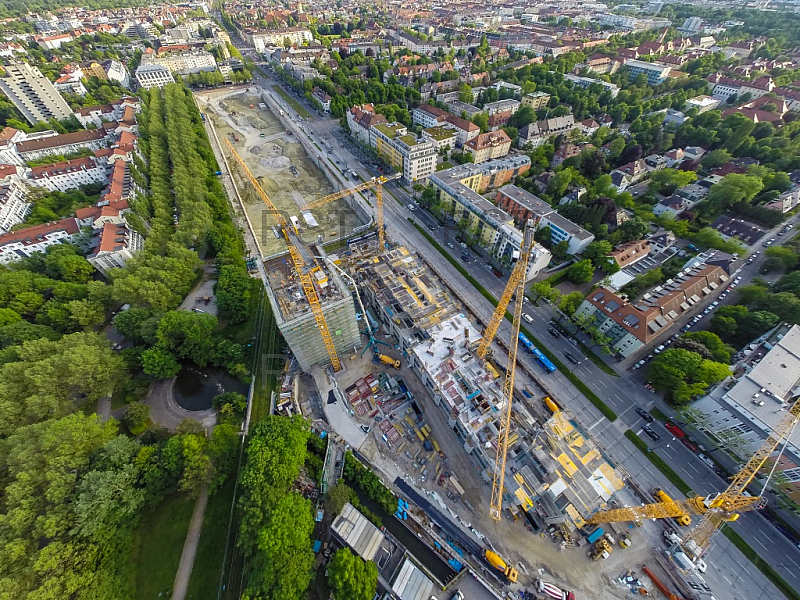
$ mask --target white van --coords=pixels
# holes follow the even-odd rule
[[[529,314],[525,313],[523,313],[522,316],[528,323],[533,323],[533,319],[532,318]]]

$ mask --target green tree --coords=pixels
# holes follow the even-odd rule
[[[573,316],[585,298],[582,292],[576,291],[562,296],[559,301],[559,309],[565,314],[569,316]]]
[[[733,157],[728,151],[723,148],[718,148],[720,149],[713,150],[704,156],[701,162],[702,166],[707,169],[714,169],[729,163]]]
[[[648,378],[656,389],[664,392],[668,401],[676,405],[688,403],[693,397],[702,393],[712,384],[721,381],[730,375],[730,371],[727,365],[706,359],[696,353],[680,348],[670,348],[660,354],[652,360],[648,372]]]
[[[166,312],[159,322],[156,336],[160,347],[172,353],[178,358],[188,358],[200,366],[205,366],[210,361],[214,346],[213,332],[218,320],[213,315],[180,310]]]
[[[798,257],[795,251],[789,247],[779,246],[773,246],[766,249],[764,253],[770,259],[774,260],[783,270],[792,270],[798,265]]]
[[[474,97],[472,89],[469,85],[465,83],[460,83],[458,90],[458,100],[467,104],[472,104],[474,100]]]
[[[697,174],[691,171],[684,171],[667,168],[655,172],[650,178],[649,187],[650,191],[664,195],[670,195],[678,189],[690,184],[696,180]]]
[[[370,600],[376,593],[378,572],[375,563],[371,561],[366,561],[355,555],[347,548],[341,548],[334,555],[327,568],[328,583],[333,591],[333,597],[337,600]]]
[[[339,479],[336,484],[326,492],[325,500],[326,510],[332,515],[338,515],[342,510],[345,504],[349,502],[354,492],[350,487],[345,484],[343,479]]]
[[[154,347],[144,351],[141,356],[143,370],[145,374],[157,379],[168,378],[175,376],[180,371],[181,366],[172,354],[168,351],[159,347]]]
[[[591,260],[586,259],[578,262],[570,266],[567,270],[567,278],[574,283],[579,285],[591,281],[595,270]]]
[[[723,177],[721,181],[712,187],[705,201],[701,204],[703,211],[712,214],[716,214],[740,202],[750,202],[764,187],[762,180],[755,176],[732,173]]]
[[[47,248],[44,260],[45,274],[55,279],[76,283],[86,283],[90,280],[94,273],[94,267],[83,257],[78,254],[76,247],[69,244],[56,244]]]
[[[730,363],[731,356],[733,353],[733,349],[722,341],[719,336],[709,331],[688,332],[682,337],[686,339],[692,340],[701,344],[708,350],[710,355],[715,361],[726,364]]]
[[[123,420],[131,433],[137,435],[143,433],[149,423],[151,407],[149,405],[139,402],[133,402],[127,406]]]
[[[531,287],[531,292],[535,294],[534,300],[541,298],[548,300],[550,302],[555,302],[560,295],[560,291],[556,288],[551,287],[551,285],[544,281],[533,283]]]
[[[596,240],[587,245],[582,254],[583,258],[592,260],[593,264],[598,265],[601,259],[608,256],[608,255],[612,250],[612,246],[610,242],[603,240]]]

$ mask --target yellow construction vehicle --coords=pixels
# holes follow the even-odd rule
[[[519,259],[513,270],[502,296],[507,304],[512,295],[516,292],[516,299],[513,316],[511,337],[508,348],[508,361],[505,376],[502,399],[504,403],[502,407],[497,444],[496,460],[494,466],[490,510],[490,518],[497,521],[501,520],[505,470],[510,434],[515,373],[525,285],[528,261],[534,245],[534,230],[530,221],[525,231],[521,246]],[[500,321],[505,316],[505,309],[498,315],[496,310],[486,331],[492,330],[491,336],[493,339]],[[482,359],[488,347],[484,345],[485,335],[478,350],[478,354]],[[484,354],[480,354],[482,347]]]
[[[514,568],[506,563],[505,560],[496,553],[490,550],[485,550],[484,557],[491,566],[502,573],[512,583],[516,582],[518,578],[518,571]]]
[[[307,250],[285,218],[268,197],[231,143],[226,138],[225,143],[255,190],[275,219],[286,241],[291,258],[316,322],[333,368],[337,372],[342,368],[335,347],[331,333],[327,324],[315,285],[312,279],[311,272],[318,267],[313,258],[305,259],[301,250]]]
[[[766,505],[764,497],[751,495],[745,490],[781,443],[788,439],[800,418],[800,396],[795,396],[787,413],[753,456],[732,479],[725,491],[704,497],[697,496],[683,500],[673,500],[669,502],[659,502],[642,506],[613,509],[598,512],[589,519],[587,523],[597,523],[641,520],[639,519],[678,517],[684,514],[696,514],[701,516],[700,522],[693,528],[681,543],[682,547],[691,558],[696,560],[708,549],[711,540],[723,522],[737,520],[741,512],[759,509]],[[773,471],[778,461],[773,462]],[[762,489],[766,489],[766,483]]]
[[[383,252],[385,248],[385,242],[384,221],[382,192],[383,184],[401,178],[401,173],[395,173],[389,175],[376,177],[356,186],[323,197],[309,203],[304,207],[304,211],[315,209],[328,203],[368,189],[375,188],[376,205],[376,213],[375,217],[377,230],[379,239],[379,252]]]
[[[383,354],[379,354],[378,359],[383,363],[391,366],[398,370],[401,366],[401,362],[400,359],[394,359],[387,355]]]
[[[590,558],[594,561],[607,558],[613,550],[612,546],[607,539],[604,538],[597,541],[594,546],[590,554]]]

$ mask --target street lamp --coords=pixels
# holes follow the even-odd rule
[[[652,452],[658,449],[664,448],[668,448],[670,447],[670,443],[676,440],[676,438],[672,437],[670,441],[665,444],[659,445],[661,446],[656,446],[652,448],[648,448],[647,452]]]

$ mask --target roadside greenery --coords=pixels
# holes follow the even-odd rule
[[[689,339],[680,347],[674,347],[665,350],[653,358],[648,369],[648,379],[656,390],[664,392],[666,401],[674,405],[679,405],[688,403],[695,397],[701,394],[711,385],[723,380],[730,375],[729,365],[703,357],[713,353],[701,342],[699,337],[693,340]],[[693,346],[687,342],[692,342],[702,347],[699,352],[685,348]]]
[[[375,473],[370,469],[364,466],[349,451],[345,453],[344,474],[344,479],[360,489],[364,494],[374,501],[379,504],[382,509],[389,514],[393,514],[397,508],[397,500],[393,493],[383,484]]]

